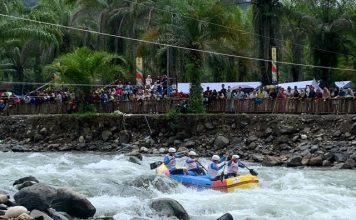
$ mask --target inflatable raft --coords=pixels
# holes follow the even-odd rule
[[[253,188],[258,186],[259,181],[257,176],[247,175],[241,175],[237,177],[233,177],[222,180],[212,181],[209,176],[205,175],[200,176],[186,175],[184,174],[170,175],[168,168],[163,164],[156,168],[156,175],[164,175],[168,176],[172,179],[183,184],[184,185],[189,187],[193,187],[199,189],[210,189],[217,190],[223,192],[232,192],[238,189],[246,189]]]

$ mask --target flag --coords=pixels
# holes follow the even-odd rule
[[[272,83],[274,84],[278,84],[278,74],[276,62],[277,60],[277,51],[275,47],[272,47]]]
[[[135,75],[136,81],[136,85],[143,85],[144,80],[143,75],[143,64],[142,57],[137,57],[136,60],[136,71]]]

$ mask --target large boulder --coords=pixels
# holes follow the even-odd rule
[[[352,134],[356,134],[356,121],[352,126],[350,130],[351,135]]]
[[[8,209],[5,213],[5,217],[9,219],[17,218],[19,216],[24,213],[28,214],[26,213],[29,211],[25,208],[27,207],[19,206],[16,206],[12,207],[8,208]]]
[[[227,146],[230,142],[229,139],[221,135],[220,135],[216,137],[214,141],[214,145],[218,147],[219,148],[223,148]]]
[[[52,218],[45,213],[35,209],[36,210],[32,210],[30,214],[30,216],[34,219],[38,219],[49,220],[53,220],[53,218]]]
[[[141,160],[135,156],[130,156],[128,160],[128,161],[136,164],[141,165]]]
[[[17,145],[13,145],[11,148],[12,151],[15,152],[26,152],[30,151],[26,146],[15,144]]]
[[[229,213],[227,213],[223,215],[216,220],[233,220],[234,219],[232,215]]]
[[[281,126],[279,129],[279,133],[283,135],[291,135],[296,133],[297,131],[298,133],[298,129],[291,126]]]
[[[346,165],[347,169],[351,169],[356,168],[356,163],[353,159],[348,159],[345,163],[345,167]]]
[[[338,162],[345,162],[347,159],[347,155],[346,155],[343,153],[335,153],[334,156],[335,161]]]
[[[0,192],[0,204],[7,204],[9,201],[9,195],[1,194]]]
[[[0,211],[4,211],[3,216],[5,214],[5,211],[7,210],[7,205],[4,204],[0,204]],[[1,216],[1,213],[0,216]],[[6,210],[4,211],[4,210]]]
[[[322,166],[323,160],[322,156],[320,155],[312,157],[309,161],[309,165],[312,166]]]
[[[182,205],[175,200],[167,198],[160,198],[162,199],[157,199],[152,201],[150,205],[150,207],[156,211],[160,216],[168,216],[166,217],[174,216],[181,220],[189,220],[190,218],[186,211],[185,210]]]
[[[108,139],[112,136],[112,132],[108,130],[104,130],[101,135],[101,136],[103,140],[104,141],[110,140]]]
[[[33,220],[33,218],[29,215],[27,213],[23,213],[15,218],[17,219],[15,220]]]
[[[25,182],[31,181],[32,182],[39,183],[39,182],[35,177],[31,176],[26,176],[28,177],[24,177],[19,179],[15,181],[14,180],[13,186],[24,183]]]
[[[31,211],[35,209],[42,211],[45,211],[49,208],[53,208],[58,211],[62,211],[67,213],[72,216],[78,218],[83,218],[85,219],[91,217],[95,214],[96,210],[94,206],[82,195],[65,188],[56,189],[50,186],[40,183],[36,184],[22,189],[14,195],[15,200],[17,204],[25,207]]]
[[[301,166],[302,164],[302,157],[300,156],[294,156],[290,158],[287,162],[287,166],[290,167],[294,167]]]
[[[259,154],[254,154],[253,153],[252,158],[255,162],[259,162],[259,163],[263,161],[264,157],[263,155]]]
[[[50,208],[50,209],[47,210],[47,212],[52,219],[57,220],[73,220],[73,217],[64,212],[58,212],[55,210]],[[46,220],[45,218],[44,220]]]
[[[22,189],[15,194],[14,197],[16,204],[21,205],[25,207],[30,211],[34,209],[43,210],[43,211],[49,208],[52,200],[57,194],[57,190],[54,188],[44,184],[38,183],[31,186]]]
[[[137,194],[137,188],[149,189],[147,188],[151,186],[152,186],[159,191],[167,193],[172,191],[172,189],[178,186],[177,182],[170,179],[165,178],[165,177],[154,175],[141,175],[131,180],[124,183],[125,186],[133,186],[135,191],[133,194]]]
[[[188,141],[187,141],[182,144],[181,143],[181,147],[186,148],[191,148],[195,146],[196,145],[195,141],[191,140],[190,140]]]
[[[127,130],[123,130],[119,132],[119,137],[120,143],[126,143],[124,144],[130,143],[131,139],[131,135],[132,136],[130,132]]]
[[[206,122],[204,125],[206,129],[210,130],[214,129],[214,125],[210,122]]]
[[[80,194],[65,188],[59,188],[57,191],[57,195],[53,199],[51,202],[51,207],[58,211],[62,211],[65,212],[74,217],[85,219],[90,218],[88,217],[93,217],[96,211],[95,207],[90,203],[90,201]]]
[[[262,165],[267,166],[278,166],[282,164],[282,160],[279,157],[267,156],[265,157],[264,158],[262,162]]]

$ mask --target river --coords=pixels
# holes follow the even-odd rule
[[[232,214],[235,219],[324,219],[355,219],[356,213],[356,171],[346,170],[328,170],[305,168],[300,169],[277,167],[266,167],[250,164],[252,168],[259,172],[260,182],[260,188],[248,190],[240,190],[233,193],[223,193],[209,190],[203,191],[198,191],[179,185],[169,188],[163,192],[151,185],[143,185],[137,184],[138,180],[155,173],[149,169],[149,163],[162,159],[157,157],[145,157],[141,166],[130,162],[122,155],[116,155],[89,153],[0,153],[0,188],[8,191],[13,194],[17,191],[11,186],[14,180],[29,175],[35,176],[39,181],[60,187],[69,187],[87,196],[97,210],[96,216],[113,216],[117,219],[130,219],[134,217],[141,217],[149,219],[158,219],[149,207],[149,201],[154,198],[171,198],[180,202],[193,219],[215,219],[228,212]],[[172,182],[164,177],[163,182],[170,186]],[[202,160],[205,164],[209,161]]]

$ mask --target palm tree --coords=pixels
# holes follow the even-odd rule
[[[121,35],[137,39],[143,31],[147,30],[148,26],[151,21],[153,9],[149,7],[154,3],[152,0],[132,0],[128,1],[124,0],[79,0],[77,3],[78,9],[73,15],[72,20],[72,24],[80,25],[86,28],[97,31],[117,35]],[[96,39],[96,43],[92,45],[93,49],[110,51],[122,54],[123,52],[128,59],[130,72],[134,72],[137,43],[126,40],[98,35]]]
[[[253,6],[253,20],[254,30],[256,38],[258,58],[267,60],[271,60],[271,47],[278,47],[277,57],[281,58],[280,57],[281,43],[276,39],[280,39],[280,19],[279,15],[281,12],[282,4],[277,0],[256,0]],[[271,63],[266,61],[258,61],[259,71],[261,75],[261,81],[263,85],[267,85],[272,83],[272,79],[271,74],[272,70]]]
[[[61,82],[72,84],[84,84],[93,85],[98,83],[107,84],[118,78],[123,78],[127,76],[127,71],[125,66],[126,62],[122,57],[109,53],[97,51],[92,51],[87,48],[78,48],[74,52],[63,55],[53,61],[51,65],[46,67],[46,74],[53,76],[58,76]],[[76,92],[82,102],[86,102],[93,91],[94,87],[84,86],[71,86]]]
[[[290,58],[289,62],[300,64],[305,62],[304,53],[306,52],[307,44],[307,35],[308,31],[305,25],[308,21],[308,18],[304,15],[306,15],[307,11],[306,5],[302,2],[298,0],[282,0],[283,8],[282,21],[284,25],[282,25],[282,30],[284,38],[283,51],[285,60],[289,54]],[[290,70],[292,81],[300,81],[304,79],[303,68],[302,66],[291,65],[293,66],[288,66],[287,70]]]
[[[1,32],[0,35],[1,46],[3,49],[2,58],[0,65],[7,77],[17,81],[23,81],[29,78],[32,73],[38,72],[40,76],[41,66],[51,61],[58,53],[60,44],[62,37],[61,31],[57,28],[41,24],[6,18],[1,18],[0,23]],[[37,10],[36,7],[32,9],[28,9],[18,2],[17,0],[7,2],[6,7],[8,10],[8,14],[17,16],[22,13],[22,17],[34,20],[49,22],[57,22],[50,10]],[[19,93],[18,85],[16,88]]]
[[[329,0],[312,0],[305,2],[309,7],[309,12],[312,16],[308,17],[310,21],[308,31],[314,65],[329,67],[337,67],[340,54],[345,54],[349,53],[351,48],[355,48],[355,42],[351,39],[355,32],[354,25],[348,13],[349,1]],[[315,70],[315,75],[317,79],[321,79],[321,86],[330,86],[332,83],[332,78],[334,71],[332,69],[324,68],[319,68]],[[352,0],[354,4],[356,2]]]
[[[180,50],[177,51],[182,54],[180,62],[187,62],[187,64],[183,65],[188,77],[187,77],[191,83],[190,100],[189,104],[191,111],[199,112],[203,110],[201,104],[201,79],[204,75],[203,67],[205,62],[209,57],[214,55],[203,54],[197,50],[218,51],[226,50],[227,46],[231,47],[230,43],[235,40],[238,40],[238,35],[235,29],[239,28],[229,14],[225,14],[224,7],[220,4],[213,1],[200,0],[196,1],[182,0],[184,1],[165,3],[172,6],[172,10],[175,9],[176,13],[172,20],[172,15],[165,13],[161,14],[154,26],[146,34],[144,39],[170,44],[177,46],[189,48],[196,50]],[[226,28],[219,27],[214,24],[228,27]],[[161,47],[158,52],[162,51]]]

